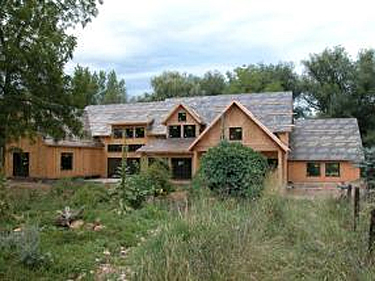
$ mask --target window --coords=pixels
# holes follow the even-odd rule
[[[178,180],[188,180],[192,178],[192,162],[191,158],[173,158],[171,159],[172,171],[172,178]]]
[[[122,152],[122,145],[115,144],[117,145],[108,145],[107,150],[109,152]]]
[[[144,138],[145,136],[145,131],[144,127],[138,127],[136,128],[135,129],[135,138]]]
[[[195,125],[184,125],[184,138],[195,138],[196,136],[195,131],[196,133],[196,129]]]
[[[61,156],[61,170],[72,170],[73,168],[73,153],[62,153]]]
[[[114,138],[122,138],[123,130],[120,128],[114,128],[113,130],[113,134]]]
[[[268,165],[270,170],[273,170],[277,168],[278,166],[278,159],[273,159],[269,158],[267,159]]]
[[[307,177],[319,177],[320,175],[320,163],[307,163]]]
[[[328,177],[340,177],[340,163],[336,162],[332,163],[326,163],[325,166],[325,176]]]
[[[134,136],[134,128],[126,128],[125,130],[125,134],[126,138],[133,138]]]
[[[142,144],[131,144],[133,145],[128,145],[128,152],[134,152],[143,146]]]
[[[240,127],[233,127],[229,129],[229,139],[232,140],[242,140],[242,128]]]
[[[186,118],[187,120],[186,116],[186,112],[178,112],[178,122],[186,122]]]
[[[181,138],[181,126],[169,126],[169,138]]]

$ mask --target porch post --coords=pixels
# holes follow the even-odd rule
[[[194,151],[192,165],[192,175],[193,177],[196,173],[198,169],[198,152],[196,151]]]
[[[287,185],[288,177],[288,153],[286,153],[288,152],[284,153],[284,158],[283,156],[284,162],[284,170],[283,181],[283,185],[285,186]]]
[[[281,150],[278,150],[278,181],[280,188],[283,184],[284,165],[284,159],[283,154]]]
[[[148,166],[148,159],[147,155],[142,153],[140,160],[140,171],[142,172],[147,170]]]

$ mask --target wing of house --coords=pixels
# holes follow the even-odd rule
[[[37,150],[33,144],[27,144],[25,139],[13,145],[20,147],[28,154],[29,176],[55,178],[69,175],[80,176],[99,176],[106,177],[115,176],[117,168],[121,160],[122,145],[127,145],[129,166],[132,172],[136,172],[138,167],[142,167],[155,158],[163,158],[167,160],[172,169],[173,177],[177,180],[190,180],[198,168],[201,157],[212,147],[218,144],[224,138],[230,141],[242,143],[265,155],[274,168],[280,182],[285,185],[288,181],[297,182],[331,182],[352,181],[359,178],[359,170],[354,164],[363,158],[361,140],[356,119],[327,119],[301,120],[293,121],[293,100],[291,92],[266,93],[192,97],[186,98],[173,98],[158,102],[89,106],[85,109],[84,127],[91,137],[91,140],[61,141],[56,143],[50,140],[40,139]],[[19,155],[8,153],[7,172],[8,176],[16,175]],[[48,159],[38,163],[33,159],[40,157],[41,150]]]

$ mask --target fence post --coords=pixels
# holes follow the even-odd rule
[[[350,202],[351,201],[352,191],[352,186],[353,185],[349,184],[347,190],[347,198]]]
[[[369,238],[369,242],[368,249],[369,253],[372,253],[374,245],[375,239],[375,210],[374,208],[371,212],[370,223]]]
[[[354,222],[353,227],[355,232],[356,231],[358,218],[359,217],[359,213],[360,205],[359,207],[360,192],[359,187],[355,187],[354,198]]]

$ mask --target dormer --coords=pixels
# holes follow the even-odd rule
[[[204,126],[203,122],[199,116],[195,111],[183,104],[178,104],[173,108],[163,121],[162,124],[167,127],[167,138],[196,138],[202,130]]]

